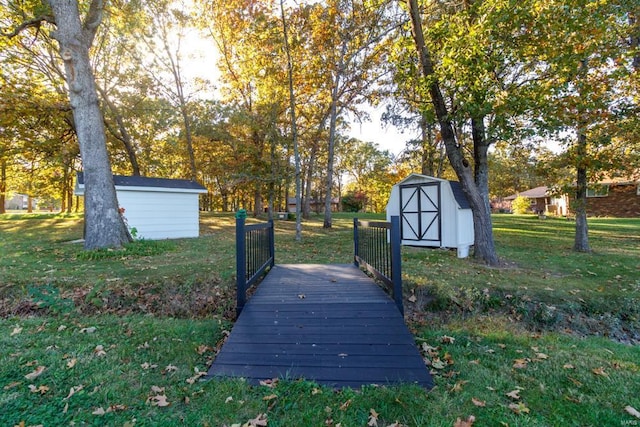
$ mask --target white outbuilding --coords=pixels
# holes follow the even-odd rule
[[[393,186],[386,210],[388,220],[393,216],[400,216],[402,245],[411,246],[420,246],[446,248],[457,248],[459,258],[468,256],[470,246],[474,245],[474,228],[471,208],[459,182],[413,173],[403,180]]]
[[[135,230],[134,237],[153,240],[195,237],[199,237],[199,204],[198,195],[207,192],[206,188],[194,181],[189,180],[145,177],[139,176],[125,176],[113,175],[119,207],[124,210],[123,214],[130,230]],[[74,194],[83,196],[85,190],[83,172],[78,173]]]

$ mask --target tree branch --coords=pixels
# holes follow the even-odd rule
[[[10,32],[6,32],[0,29],[0,35],[10,38],[15,37],[23,31],[29,28],[34,28],[39,29],[42,23],[45,22],[55,25],[55,20],[53,16],[49,15],[43,15],[26,21],[17,26],[14,30]]]

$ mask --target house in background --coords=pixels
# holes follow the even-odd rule
[[[324,198],[321,202],[314,199],[310,199],[310,208],[312,212],[324,212]],[[287,204],[287,211],[290,213],[296,213],[296,197],[289,197]],[[333,197],[331,200],[331,211],[335,212],[339,211],[340,199],[337,197]]]
[[[511,203],[518,197],[524,197],[530,200],[530,211],[536,214],[547,214],[563,216],[563,215],[567,215],[567,199],[564,195],[559,197],[552,195],[550,188],[546,186],[540,186],[535,188],[508,196],[503,199],[508,207],[508,210],[511,210]]]
[[[113,175],[119,206],[125,210],[123,214],[131,231],[135,228],[135,237],[153,240],[175,238],[199,237],[199,194],[207,193],[206,188],[194,181],[179,179],[156,178],[137,176],[123,176]],[[83,197],[85,189],[83,172],[79,172],[74,193]]]
[[[630,218],[636,218],[640,217],[640,179],[626,178],[609,178],[588,186],[587,193],[587,216],[609,217]],[[569,199],[573,199],[573,195]]]
[[[587,192],[587,216],[604,217],[635,218],[640,217],[640,179],[618,178],[609,178],[588,185]],[[546,214],[562,216],[573,215],[572,204],[575,199],[575,194],[565,194],[558,196],[552,195],[548,187],[542,186],[506,197],[503,201],[510,203],[519,195],[530,199],[532,212],[540,214]]]

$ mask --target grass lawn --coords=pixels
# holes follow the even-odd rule
[[[120,251],[84,251],[76,241],[82,234],[82,219],[76,216],[0,215],[0,425],[190,425],[226,426],[239,425],[304,426],[450,426],[474,416],[474,426],[640,425],[633,409],[640,410],[640,220],[590,219],[591,254],[572,253],[573,223],[563,219],[541,219],[531,216],[499,215],[494,217],[495,242],[505,268],[487,268],[468,259],[458,260],[455,251],[403,248],[403,271],[408,323],[434,375],[436,387],[428,392],[412,386],[335,391],[306,381],[280,381],[273,387],[252,387],[239,380],[199,381],[232,323],[234,308],[234,223],[231,214],[203,214],[200,238],[158,242],[137,242]],[[276,263],[349,263],[352,256],[352,216],[337,213],[332,230],[323,230],[321,217],[304,222],[303,242],[294,242],[294,222],[276,222]]]

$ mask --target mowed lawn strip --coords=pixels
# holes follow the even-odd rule
[[[261,425],[364,425],[451,426],[458,420],[475,420],[473,425],[618,425],[640,422],[632,410],[640,410],[640,348],[590,334],[637,326],[638,294],[640,290],[640,220],[591,219],[592,255],[571,252],[573,223],[564,219],[541,220],[532,216],[497,215],[494,220],[497,249],[507,267],[496,269],[456,258],[455,251],[403,248],[403,267],[409,323],[437,385],[428,393],[416,387],[374,387],[336,392],[309,382],[280,380],[274,384],[252,387],[239,380],[199,381],[232,324],[234,273],[234,222],[231,214],[202,214],[201,238],[156,242],[136,242],[122,251],[83,252],[79,243],[67,243],[82,237],[82,222],[78,216],[0,216],[0,298],[6,313],[0,324],[0,425],[57,425],[69,423],[99,425]],[[294,222],[276,221],[276,262],[348,263],[352,255],[352,215],[336,214],[332,231],[323,229],[321,217],[304,222],[304,242],[294,242]],[[574,313],[597,322],[599,326],[583,337],[564,333],[562,317]]]

